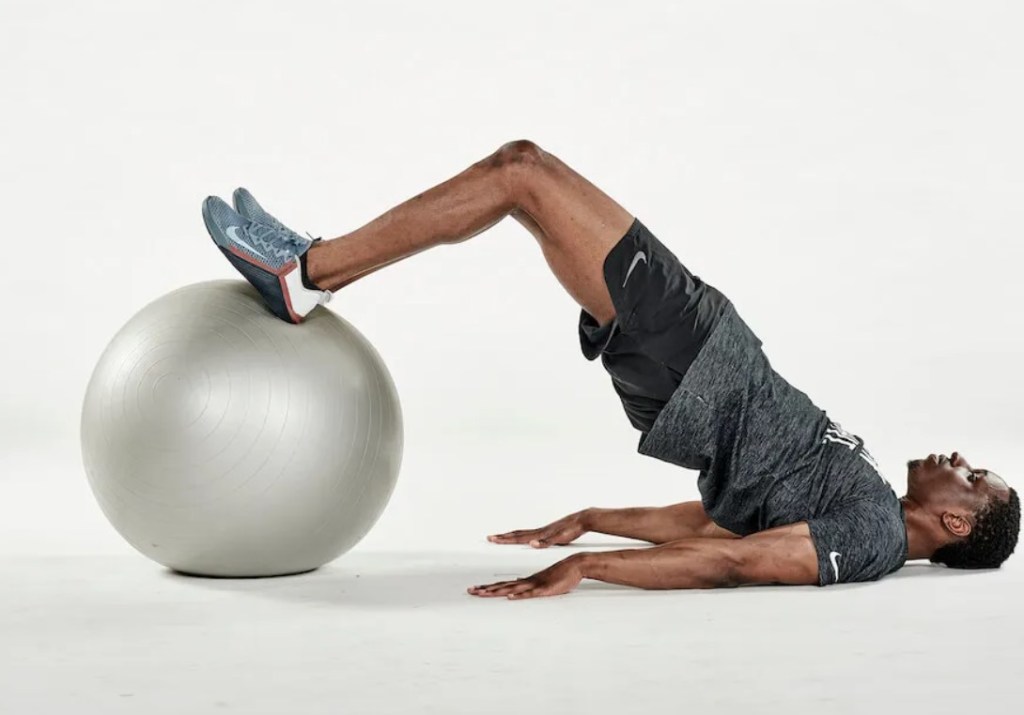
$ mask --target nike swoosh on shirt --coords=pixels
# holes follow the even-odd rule
[[[235,243],[245,248],[258,256],[263,257],[263,254],[243,239],[238,236],[239,226],[229,226],[225,232],[229,239]]]
[[[841,553],[832,550],[829,554],[829,558],[835,573],[835,582],[838,583],[840,573],[839,568],[838,559],[841,555]]]
[[[624,288],[631,274],[641,259],[647,264],[647,258],[643,251],[638,251],[633,258],[622,285]]]

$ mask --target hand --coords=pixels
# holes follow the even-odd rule
[[[512,600],[561,595],[570,592],[580,583],[584,576],[582,567],[584,554],[575,554],[529,577],[508,581],[497,582],[489,585],[473,586],[466,590],[469,594],[481,597],[505,597]]]
[[[546,548],[552,545],[567,545],[589,531],[584,524],[586,515],[585,510],[567,516],[553,522],[547,526],[535,529],[519,530],[488,536],[490,542],[500,544],[528,544],[534,548]]]

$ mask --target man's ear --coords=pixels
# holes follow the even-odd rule
[[[951,512],[944,512],[941,518],[944,526],[950,533],[959,538],[967,537],[972,532],[972,526],[969,520],[963,515]]]

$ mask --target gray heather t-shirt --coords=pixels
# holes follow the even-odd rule
[[[818,556],[819,584],[874,580],[900,568],[907,558],[907,541],[902,505],[859,436],[847,432],[772,369],[759,340],[729,303],[678,387],[648,433],[641,437],[638,452],[687,468],[700,470],[698,485],[706,512],[716,524],[742,536],[778,526],[807,520]]]

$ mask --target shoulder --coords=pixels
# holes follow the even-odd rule
[[[808,521],[809,531],[818,556],[820,585],[826,585],[844,582],[875,580],[901,567],[906,560],[907,550],[906,530],[902,506],[891,490],[888,498],[862,499],[838,505],[827,513]]]

